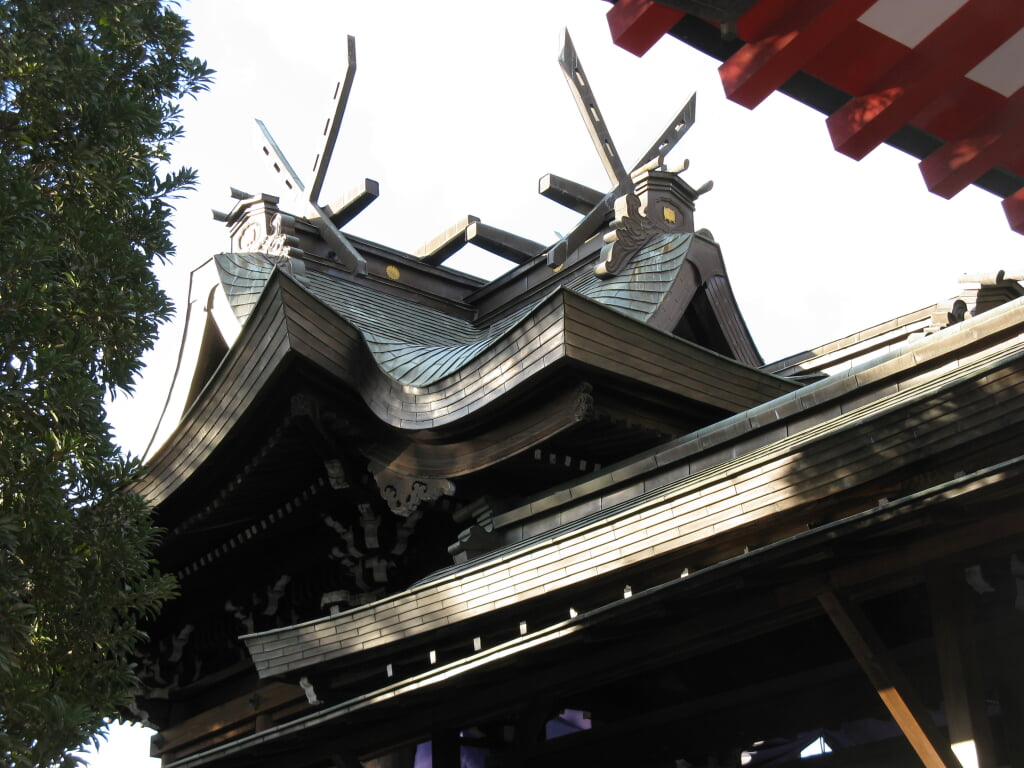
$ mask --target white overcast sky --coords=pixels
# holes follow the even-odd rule
[[[604,15],[611,6],[599,0],[434,0],[331,0],[191,0],[179,8],[192,23],[194,51],[218,71],[212,90],[185,106],[186,137],[177,145],[176,162],[198,168],[202,186],[179,202],[176,220],[177,259],[160,273],[167,291],[183,307],[190,270],[228,244],[227,230],[210,217],[210,208],[230,209],[230,185],[251,193],[280,191],[253,148],[254,117],[264,120],[300,175],[309,167],[330,92],[343,70],[346,34],[357,37],[358,71],[322,200],[328,201],[367,177],[380,181],[381,197],[345,230],[409,252],[467,214],[537,241],[552,242],[579,217],[537,194],[537,180],[548,171],[605,190],[607,180],[557,63],[559,32],[568,27],[619,151],[627,163],[644,152],[693,91],[698,93],[697,123],[669,158],[671,163],[692,160],[685,177],[695,188],[712,178],[716,186],[698,202],[696,225],[710,229],[720,244],[741,309],[765,359],[771,361],[954,295],[960,273],[1021,268],[1024,238],[1009,231],[997,198],[972,187],[950,202],[927,193],[913,158],[884,146],[859,163],[833,152],[822,115],[777,93],[752,112],[724,100],[714,61],[667,36],[641,59],[612,45]],[[120,441],[137,454],[144,448],[173,370],[181,328],[167,325],[134,399],[118,398],[111,411]],[[93,765],[141,765],[142,755],[103,763],[104,750]]]

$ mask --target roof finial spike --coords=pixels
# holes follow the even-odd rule
[[[668,154],[689,130],[695,122],[696,104],[696,93],[694,93],[674,118],[636,163],[633,169],[634,174],[655,159],[659,159],[659,165],[663,163]]]
[[[336,85],[332,101],[334,109],[323,130],[324,142],[322,149],[314,161],[315,178],[312,186],[307,191],[300,177],[291,165],[263,122],[255,120],[259,129],[258,148],[290,193],[294,204],[301,209],[302,215],[311,210],[311,220],[317,227],[321,236],[342,264],[355,274],[365,273],[366,267],[364,259],[332,221],[328,212],[319,205],[319,196],[334,147],[356,69],[354,37],[348,36],[348,62],[344,79]]]
[[[322,130],[323,142],[311,165],[315,175],[308,194],[309,202],[318,207],[320,194],[333,153],[340,127],[354,80],[357,65],[356,56],[355,37],[347,35],[347,66],[343,79],[335,84],[331,100],[331,108]]]
[[[629,179],[597,103],[567,29],[563,28],[561,51],[558,61],[602,162],[613,187],[619,187]]]

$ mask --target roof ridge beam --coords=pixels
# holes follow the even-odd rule
[[[826,121],[835,149],[859,161],[891,136],[905,124],[909,123],[954,80],[965,76],[990,54],[1024,26],[1024,4],[1013,0],[969,0],[936,28],[898,63],[876,81],[868,92],[853,98],[830,116]]]

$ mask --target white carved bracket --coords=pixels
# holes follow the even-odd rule
[[[377,483],[382,496],[393,513],[401,517],[407,517],[417,510],[423,502],[434,501],[444,496],[452,496],[455,491],[455,483],[445,478],[413,477],[401,474],[378,462],[371,462],[369,468]]]

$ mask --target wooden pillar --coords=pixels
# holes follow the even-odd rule
[[[963,579],[962,570],[946,568],[931,574],[928,583],[934,633],[951,745],[963,768],[996,768],[992,732],[984,696],[984,686],[977,654],[966,584]]]
[[[1012,602],[1004,602],[999,607],[999,614],[992,628],[991,646],[994,652],[999,671],[997,682],[1004,746],[1006,751],[1003,761],[1006,765],[1019,766],[1024,764],[1024,663],[1022,659],[1024,644],[1024,612],[1017,610]]]
[[[842,598],[829,590],[818,595],[818,600],[875,688],[879,696],[926,768],[959,768],[959,763],[907,679],[896,665],[875,631],[864,615],[859,606]]]

